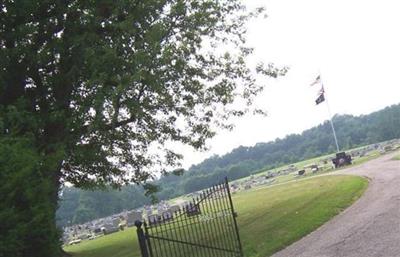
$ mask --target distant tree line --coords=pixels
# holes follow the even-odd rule
[[[325,122],[300,134],[292,134],[280,139],[265,143],[258,143],[254,146],[250,147],[241,146],[222,156],[215,155],[196,165],[192,166],[180,176],[172,175],[162,177],[157,183],[161,190],[156,194],[159,201],[206,188],[227,176],[232,180],[244,177],[269,169],[334,152],[335,147],[329,122]],[[132,209],[150,203],[150,199],[144,196],[144,190],[137,186],[124,186],[120,191],[113,190],[105,191],[85,191],[72,188],[64,188],[57,215],[59,225],[80,223],[122,211]],[[333,119],[341,149],[349,149],[359,146],[371,144],[396,138],[400,138],[400,103],[370,114],[358,116],[346,115],[336,115]]]

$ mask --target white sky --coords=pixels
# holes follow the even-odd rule
[[[366,114],[400,102],[400,1],[392,0],[301,0],[246,0],[246,4],[250,7],[265,6],[268,18],[258,20],[249,24],[248,43],[255,48],[255,60],[290,66],[290,70],[285,77],[270,81],[262,94],[257,100],[257,104],[268,111],[268,117],[253,116],[245,117],[237,121],[234,131],[222,131],[208,143],[210,150],[206,152],[195,152],[185,147],[185,158],[183,163],[185,168],[200,162],[213,154],[224,154],[241,145],[251,146],[258,142],[267,142],[291,133],[299,133],[324,121],[329,117],[325,103],[315,107],[316,89],[309,86],[320,70],[332,114]]]

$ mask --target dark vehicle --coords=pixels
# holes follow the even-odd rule
[[[305,174],[305,170],[303,169],[304,170],[300,170],[297,172],[299,176],[304,175]]]
[[[338,152],[340,153],[336,153],[336,157],[332,159],[332,163],[334,164],[335,168],[337,168],[348,165],[352,164],[352,160],[351,156],[347,154],[344,152]]]

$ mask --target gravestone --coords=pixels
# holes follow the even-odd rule
[[[180,210],[180,207],[177,205],[172,205],[171,207],[170,205],[169,212],[170,210],[173,214],[174,213]]]
[[[140,220],[138,221],[142,221],[142,212],[137,211],[133,211],[133,212],[128,213],[127,218],[127,226],[129,227],[134,226],[135,222],[135,221]]]
[[[147,217],[149,225],[155,225],[161,223],[162,223],[162,217],[160,215],[156,214],[151,214],[153,215],[150,215]]]
[[[164,221],[172,221],[173,219],[173,212],[169,210],[165,211],[162,213],[163,222]]]
[[[191,203],[185,207],[185,211],[188,217],[195,216],[201,214],[201,211],[199,205],[194,205]]]

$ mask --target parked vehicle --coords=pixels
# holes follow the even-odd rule
[[[335,168],[337,168],[352,164],[352,157],[344,152],[338,152],[340,153],[336,153],[336,157],[332,159],[332,163],[334,164]]]

